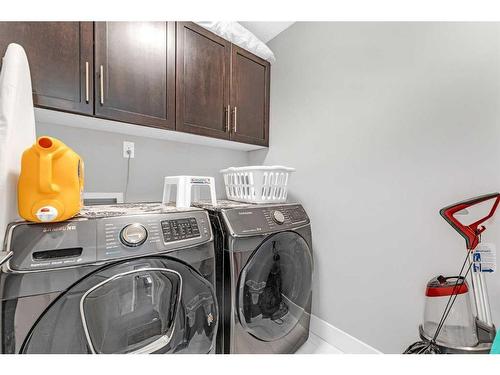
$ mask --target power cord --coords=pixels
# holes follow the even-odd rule
[[[130,175],[130,163],[131,155],[132,153],[130,149],[127,149],[126,152],[128,156],[127,163],[127,171],[126,182],[124,192],[124,202],[128,202],[127,198],[128,192],[129,181]]]

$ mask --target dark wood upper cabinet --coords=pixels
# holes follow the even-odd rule
[[[13,43],[20,44],[26,52],[31,72],[34,104],[37,106],[84,114],[93,114],[93,84],[92,80],[93,64],[93,22],[0,22],[0,56],[4,55],[8,44]]]
[[[0,22],[0,53],[2,57],[9,43],[18,43],[25,49],[30,66],[35,106],[93,116],[112,120],[179,131],[211,137],[264,146],[268,146],[269,134],[269,105],[270,63],[216,35],[195,23],[187,22]]]
[[[177,93],[176,114],[176,130],[208,136],[267,146],[269,129],[269,97],[270,63],[232,44],[224,39],[191,22],[177,22],[177,58],[176,89]]]
[[[269,128],[269,105],[270,73],[270,63],[258,57],[239,47],[232,45],[232,68],[231,91],[232,125],[231,139],[236,141],[255,144],[264,146],[268,146]]]
[[[96,89],[95,108],[95,116],[126,122],[171,129],[175,128],[175,22],[95,22],[95,85]]]
[[[224,39],[191,22],[177,22],[177,63],[176,84],[177,92],[176,115],[176,130],[225,139],[229,139],[230,69],[230,60],[231,44]]]

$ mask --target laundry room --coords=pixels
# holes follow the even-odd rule
[[[29,358],[88,358],[72,354],[170,354],[177,366],[184,366],[177,354],[208,354],[215,361],[258,358],[280,366],[287,357],[298,361],[296,371],[317,360],[326,365],[338,360],[351,367],[362,354],[368,368],[384,354],[396,354],[428,371],[428,357],[402,354],[450,354],[443,366],[456,366],[459,357],[469,366],[490,365],[487,354],[500,354],[500,278],[496,270],[500,231],[497,207],[500,201],[500,9],[476,15],[466,7],[423,10],[409,15],[400,6],[383,11],[370,6],[333,9],[301,5],[286,10],[269,3],[269,15],[242,9],[221,13],[204,2],[194,1],[196,10],[182,3],[165,13],[165,4],[144,0],[144,10],[136,14],[137,3],[118,12],[109,4],[97,11],[71,9],[47,14],[33,1],[29,16],[13,6],[0,20],[0,354],[52,354]],[[144,363],[140,357],[129,369]]]

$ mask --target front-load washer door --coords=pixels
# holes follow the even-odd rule
[[[168,258],[153,257],[113,264],[97,271],[76,284],[58,298],[46,311],[35,325],[22,348],[22,353],[101,353],[105,354],[122,353],[207,353],[212,350],[216,334],[218,313],[214,291],[210,283],[191,267],[179,261]]]
[[[295,232],[282,232],[267,238],[254,252],[241,272],[238,285],[237,307],[240,323],[249,334],[263,341],[274,341],[286,336],[298,323],[304,314],[308,313],[307,308],[311,294],[313,263],[311,250],[304,239]]]

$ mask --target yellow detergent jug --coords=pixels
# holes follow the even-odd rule
[[[58,139],[42,135],[33,146],[23,152],[21,164],[21,171],[18,183],[18,205],[19,215],[26,220],[36,222],[56,222],[68,219],[76,215],[82,207],[82,197],[84,181],[83,170],[84,170],[83,161],[78,154]]]

